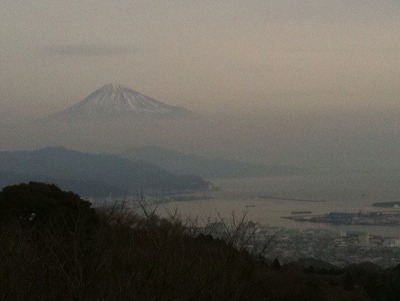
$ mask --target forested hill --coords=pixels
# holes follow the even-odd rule
[[[57,186],[41,183],[32,182],[6,187],[0,193],[0,253],[1,257],[0,280],[0,299],[5,300],[163,300],[167,301],[200,300],[260,300],[279,301],[283,300],[338,301],[399,300],[399,268],[380,270],[365,264],[338,269],[333,267],[319,268],[316,260],[309,262],[315,265],[306,268],[294,263],[281,266],[277,258],[273,263],[263,257],[263,253],[245,251],[243,244],[248,223],[238,220],[232,226],[225,224],[225,233],[221,239],[214,239],[211,232],[200,233],[193,222],[183,224],[174,214],[165,220],[152,213],[144,214],[118,207],[93,209],[89,201],[82,200],[76,193],[62,191]]]
[[[107,196],[111,193],[123,194],[128,193],[135,193],[139,190],[165,192],[195,190],[202,190],[208,188],[208,183],[199,176],[178,176],[152,164],[140,161],[135,162],[112,155],[102,154],[92,154],[75,151],[60,147],[49,147],[37,150],[29,151],[0,152],[0,183],[2,187],[9,184],[35,180],[50,181],[67,188],[86,195],[103,193]]]

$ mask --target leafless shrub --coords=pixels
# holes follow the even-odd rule
[[[238,300],[252,294],[253,278],[262,267],[244,248],[255,234],[248,231],[245,216],[228,222],[221,218],[225,232],[224,237],[220,239],[214,239],[206,233],[200,231],[196,220],[182,220],[177,211],[170,212],[166,218],[157,217],[155,208],[150,209],[142,203],[140,207],[143,212],[134,212],[122,203],[116,203],[111,206],[97,209],[98,221],[90,232],[87,227],[90,223],[83,214],[78,214],[72,222],[61,215],[49,220],[38,234],[35,227],[23,228],[18,220],[6,227],[0,234],[0,300],[168,300]]]

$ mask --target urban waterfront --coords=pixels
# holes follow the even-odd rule
[[[167,215],[177,212],[183,220],[196,220],[200,227],[208,223],[230,222],[233,218],[239,219],[245,214],[245,221],[252,221],[257,228],[261,244],[263,243],[261,237],[274,237],[266,256],[279,258],[283,262],[287,262],[310,257],[328,262],[337,266],[367,261],[383,266],[393,266],[400,263],[400,225],[372,225],[332,223],[298,222],[292,219],[286,219],[281,217],[290,216],[298,217],[296,213],[309,213],[313,215],[321,215],[340,212],[347,216],[360,213],[367,215],[373,212],[388,211],[388,208],[378,208],[371,205],[378,201],[395,200],[400,193],[400,189],[396,185],[395,181],[381,185],[378,180],[375,186],[370,185],[377,175],[364,176],[364,178],[350,181],[345,177],[338,176],[329,183],[330,177],[289,178],[219,179],[212,181],[221,189],[211,193],[208,199],[189,201],[175,201],[158,204],[157,212],[161,215]],[[273,195],[282,199],[259,197],[267,194]],[[400,213],[398,208],[389,208],[396,214]],[[257,248],[257,245],[248,245],[250,249]]]
[[[144,203],[139,206],[135,196],[125,198],[125,203],[140,211],[143,205],[160,216],[178,218],[184,223],[216,238],[223,238],[227,229],[223,225],[231,225],[241,220],[245,222],[245,228],[256,235],[243,246],[248,250],[257,253],[267,242],[268,246],[264,255],[271,259],[277,258],[283,263],[312,258],[337,266],[370,262],[386,268],[400,264],[400,227],[398,223],[400,212],[399,206],[387,207],[375,207],[374,203],[400,200],[400,189],[396,180],[387,174],[382,177],[376,174],[352,175],[324,176],[318,175],[308,176],[231,179],[215,179],[211,180],[217,189],[193,195],[157,196],[145,196]],[[375,216],[388,215],[396,218],[396,223],[376,223]],[[307,221],[310,217],[314,217],[312,221]]]

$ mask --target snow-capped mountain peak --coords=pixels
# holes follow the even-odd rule
[[[164,118],[184,118],[197,116],[196,114],[182,107],[168,105],[148,96],[142,94],[132,89],[123,86],[110,83],[103,86],[92,93],[84,99],[76,104],[58,113],[51,115],[46,119],[65,121],[80,121],[96,119],[114,119],[122,117],[133,118],[147,117]]]

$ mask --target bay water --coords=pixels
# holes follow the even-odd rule
[[[210,193],[211,199],[169,202],[159,206],[158,213],[162,215],[178,212],[182,219],[188,218],[192,220],[197,219],[198,223],[206,223],[211,221],[238,219],[246,214],[246,220],[257,222],[264,226],[304,229],[309,228],[330,229],[336,231],[357,231],[387,237],[400,237],[400,226],[377,226],[320,224],[304,222],[296,222],[292,220],[281,218],[285,216],[291,216],[294,211],[309,211],[313,214],[323,214],[331,212],[363,212],[389,210],[385,208],[371,207],[374,202],[400,201],[400,181],[394,172],[363,172],[360,173],[322,174],[244,178],[222,179],[208,179],[219,189]]]

